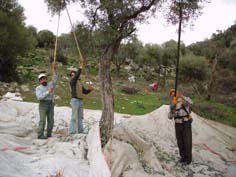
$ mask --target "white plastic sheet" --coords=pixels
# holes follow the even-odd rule
[[[87,139],[88,147],[89,147],[88,155],[89,163],[90,161],[89,177],[111,177],[111,173],[104,156],[102,152],[101,145],[99,129],[99,123],[96,123],[93,127],[89,132]]]

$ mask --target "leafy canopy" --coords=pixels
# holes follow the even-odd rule
[[[35,39],[32,43],[30,32],[31,31],[26,28],[25,27],[24,20],[25,18],[23,12],[23,8],[15,1],[17,0],[1,0],[0,3],[0,27],[1,25],[0,35],[0,80],[4,80],[4,79],[9,81],[12,77],[16,75],[15,71],[16,67],[16,59],[18,55],[22,55],[23,54],[28,50],[32,48],[35,43]]]

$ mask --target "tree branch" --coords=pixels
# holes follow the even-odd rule
[[[152,0],[148,6],[143,6],[138,10],[134,12],[134,13],[130,15],[125,17],[125,21],[129,21],[128,20],[136,18],[140,13],[147,11],[152,7],[154,3],[156,3],[157,0]]]
[[[131,35],[136,29],[137,28],[135,28],[131,29],[128,33],[125,34],[127,35],[123,35],[122,34],[123,38],[125,38]]]
[[[101,8],[101,5],[96,8],[92,17],[92,21],[91,24],[92,24],[91,31],[93,29],[96,24],[96,18],[98,10]]]

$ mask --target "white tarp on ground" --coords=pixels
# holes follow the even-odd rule
[[[99,130],[99,125],[97,122],[90,131],[87,138],[89,151],[88,152],[88,158],[90,163],[89,176],[90,177],[110,177],[111,175],[110,171],[104,156],[102,152],[101,145]]]
[[[53,137],[47,140],[38,140],[36,131],[39,119],[38,108],[38,104],[34,103],[19,102],[7,100],[9,101],[0,101],[0,177],[39,177],[54,176],[57,174],[63,174],[64,177],[110,177],[110,172],[107,166],[101,150],[98,148],[99,144],[99,139],[98,126],[94,126],[87,136],[82,134],[76,135],[68,135],[68,123],[70,119],[71,109],[67,107],[55,107],[55,123]],[[93,120],[91,119],[85,123],[86,127],[90,126],[91,127],[100,119],[96,116]],[[95,113],[90,115],[99,115]],[[87,160],[87,152],[89,156]]]
[[[113,177],[120,177],[120,175],[127,177],[137,177],[172,176],[183,176],[206,177],[212,176],[236,177],[236,129],[216,122],[207,120],[200,117],[193,113],[192,114],[194,120],[192,124],[193,144],[193,162],[187,166],[183,166],[178,162],[179,156],[175,135],[174,125],[173,121],[168,120],[167,117],[169,106],[163,106],[158,109],[150,113],[143,116],[132,116],[126,121],[115,126],[114,137],[121,142],[114,141],[113,149],[113,162],[112,171]],[[138,152],[138,157],[129,155],[135,150]],[[143,168],[139,168],[141,163]]]
[[[113,134],[114,138],[107,146],[104,157],[101,151],[99,138],[98,123],[101,115],[101,111],[91,110],[85,110],[85,127],[90,130],[88,135],[68,135],[68,124],[70,120],[71,110],[69,107],[55,107],[55,123],[53,137],[47,140],[38,140],[36,132],[39,118],[38,111],[38,104],[34,103],[19,102],[10,100],[6,101],[0,101],[0,177],[39,177],[54,176],[60,173],[65,177],[110,177],[110,171],[107,166],[111,166],[112,177],[131,177],[186,176],[203,177],[216,176],[235,177],[236,171],[236,129],[225,125],[204,119],[193,113],[194,122],[192,123],[193,139],[193,163],[188,166],[183,166],[178,163],[178,149],[176,143],[174,131],[174,123],[167,119],[168,106],[163,106],[151,113],[141,116],[131,116],[120,114],[115,114],[115,129]],[[108,160],[108,164],[104,160]]]

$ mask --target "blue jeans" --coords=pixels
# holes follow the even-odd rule
[[[83,101],[80,99],[72,98],[70,103],[72,108],[72,115],[69,128],[69,133],[72,134],[79,133],[83,133],[84,128],[83,127]]]

